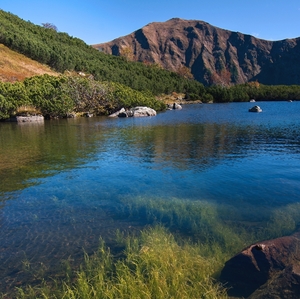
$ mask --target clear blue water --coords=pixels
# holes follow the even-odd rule
[[[81,261],[83,247],[89,254],[98,247],[99,236],[112,241],[116,228],[140,228],[140,223],[117,216],[114,207],[122,205],[120,198],[134,197],[192,200],[204,200],[234,210],[240,221],[254,222],[267,218],[274,209],[282,209],[300,201],[300,102],[260,102],[263,113],[248,113],[253,103],[186,105],[182,110],[159,113],[156,117],[117,119],[103,117],[48,121],[41,125],[26,124],[0,123],[0,280],[0,292],[29,281],[39,283],[36,273],[56,276],[64,260],[76,263]],[[30,262],[30,272],[26,267],[26,262]]]

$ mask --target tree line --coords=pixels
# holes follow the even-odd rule
[[[249,82],[247,83],[225,87],[217,85],[211,86],[206,88],[206,92],[211,98],[215,102],[244,102],[248,101],[252,99],[260,101],[271,101],[294,100],[300,100],[300,85],[264,85],[257,82]]]

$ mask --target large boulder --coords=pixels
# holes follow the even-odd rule
[[[268,297],[259,297],[262,298],[300,298],[295,295],[300,293],[300,269],[299,265],[300,259],[300,244],[299,233],[294,235],[261,242],[252,245],[248,247],[228,261],[226,263],[221,273],[220,280],[225,284],[228,289],[229,296],[256,298],[261,294],[268,292]],[[284,294],[279,295],[278,292],[282,290],[283,284],[286,288]]]
[[[121,113],[125,112],[125,108],[121,108],[120,110],[108,116],[111,117],[118,117],[120,113]]]
[[[126,110],[123,108],[115,113],[110,115],[110,117],[141,117],[150,116],[154,116],[157,114],[155,110],[151,108],[142,106],[137,106],[137,107],[127,110]]]
[[[156,116],[156,111],[154,109],[147,107],[139,106],[137,107],[136,107],[132,109],[133,113],[133,116],[136,117],[152,116]]]

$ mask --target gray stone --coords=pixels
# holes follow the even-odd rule
[[[121,118],[126,117],[133,117],[134,115],[133,116],[133,111],[131,110],[126,110],[124,111],[119,113],[118,116],[119,117],[123,117]]]
[[[84,116],[89,118],[92,117],[93,117],[93,113],[87,112],[83,114],[85,115]]]
[[[44,117],[41,115],[33,115],[31,116],[18,116],[10,118],[10,121],[20,123],[31,123],[44,122]]]
[[[147,107],[140,106],[136,107],[132,109],[133,115],[135,117],[139,117],[152,116],[156,116],[157,113],[156,112],[154,109]]]
[[[180,104],[176,103],[173,104],[173,109],[178,109],[178,110],[182,109],[182,106]]]
[[[249,109],[249,112],[262,112],[262,109],[258,106],[257,105],[253,106],[253,107]]]
[[[115,113],[110,115],[110,117],[139,117],[154,116],[156,115],[156,111],[154,109],[147,107],[141,106],[137,106],[137,107],[127,110],[126,110],[123,108]]]
[[[111,117],[118,117],[120,113],[126,112],[125,111],[124,107],[123,109],[122,107],[120,110],[108,116]]]

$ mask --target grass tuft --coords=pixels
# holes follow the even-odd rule
[[[42,115],[41,111],[35,107],[30,105],[24,106],[25,105],[18,107],[16,110],[16,115],[21,116],[27,116],[38,115]]]
[[[142,298],[173,299],[208,298],[227,298],[225,289],[212,278],[214,272],[220,268],[220,262],[215,259],[208,259],[201,256],[201,248],[187,241],[179,245],[172,234],[165,228],[161,226],[156,226],[142,231],[139,237],[125,236],[119,238],[126,246],[124,259],[115,260],[102,240],[97,252],[92,256],[85,255],[85,263],[77,274],[74,282],[64,282],[53,289],[45,284],[38,288],[29,287],[25,290],[19,289],[18,298],[78,298],[82,299],[105,298],[122,298],[127,299]]]

